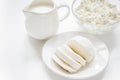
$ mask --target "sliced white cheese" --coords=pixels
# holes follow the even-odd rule
[[[73,59],[67,54],[66,53],[65,51],[60,48],[59,47],[55,53],[58,57],[68,65],[75,69],[76,71],[80,69],[81,68],[81,64],[76,61]]]
[[[57,64],[67,71],[72,73],[77,71],[75,70],[66,64],[55,55],[52,57],[52,58],[56,64]]]
[[[66,53],[67,54],[72,58],[78,62],[83,66],[87,65],[86,64],[86,61],[79,55],[74,52],[71,48],[66,45],[65,45],[61,47],[63,51],[64,50]]]
[[[72,49],[78,54],[84,58],[87,62],[89,62],[93,59],[94,55],[94,51],[92,43],[87,39],[83,37],[78,36],[74,38],[67,42],[67,45]]]

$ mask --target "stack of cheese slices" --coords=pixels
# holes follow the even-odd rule
[[[55,53],[52,58],[54,62],[64,69],[65,70],[71,73],[73,73],[78,71],[82,68],[80,67],[85,67],[87,63],[89,63],[93,60],[95,51],[94,50],[92,43],[87,39],[83,37],[79,36],[73,38],[72,39],[67,41],[67,43],[58,48],[57,49],[55,52]]]

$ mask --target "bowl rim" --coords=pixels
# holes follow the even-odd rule
[[[71,7],[71,9],[72,13],[77,20],[81,22],[80,23],[84,23],[81,21],[80,18],[78,18],[78,17],[74,10],[74,5],[76,1],[79,1],[77,0],[73,0]],[[86,24],[96,26],[109,26],[110,28],[110,25],[112,29],[114,26],[112,25],[115,25],[119,23],[120,23],[120,18],[119,20],[113,23],[105,25],[97,25],[89,23],[85,23],[83,24]]]

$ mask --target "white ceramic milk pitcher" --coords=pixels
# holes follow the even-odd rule
[[[59,21],[63,20],[67,17],[68,17],[69,13],[69,7],[66,5],[62,4],[58,6],[51,0],[36,0],[34,1],[29,5],[23,9],[23,11],[26,17],[26,22],[25,22],[27,33],[28,31],[28,34],[34,38],[42,40],[42,39],[46,39],[50,37],[56,33],[59,25]],[[57,12],[58,8],[59,9],[63,7],[66,7],[68,9],[67,12],[61,20],[59,20],[59,18]]]

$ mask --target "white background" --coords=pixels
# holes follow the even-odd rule
[[[24,6],[28,4],[32,0],[0,0],[0,80],[58,80],[58,79],[58,77],[54,76],[54,77],[49,74],[44,65],[42,62],[41,57],[41,50],[43,45],[45,41],[41,41],[33,39],[27,36],[24,23],[25,19],[24,14],[23,16],[22,10],[24,7]],[[98,77],[94,80],[120,80],[120,28],[118,28],[112,33],[111,33],[101,36],[96,36],[104,42],[106,43],[109,48],[110,52],[110,59],[109,64],[103,75],[104,76]],[[66,32],[67,31],[71,31],[80,30],[79,26],[77,25],[72,16],[71,14],[66,20],[60,23],[60,27],[59,28],[58,33]],[[68,3],[70,7],[72,0],[61,0],[64,2]],[[63,12],[59,13],[61,15],[62,13]],[[63,79],[59,79],[60,80],[65,80]]]

